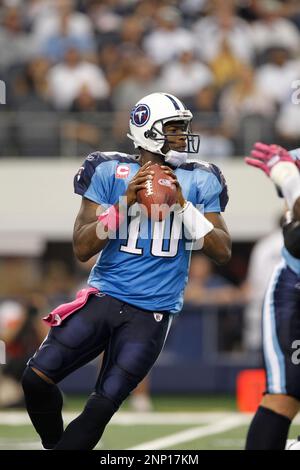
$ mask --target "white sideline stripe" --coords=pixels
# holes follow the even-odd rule
[[[190,412],[156,412],[142,413],[120,412],[115,415],[111,420],[111,424],[123,426],[132,425],[181,425],[206,424],[237,416],[242,417],[246,424],[250,423],[253,414],[244,414],[236,412],[198,412],[194,413]],[[0,425],[16,426],[25,425],[31,425],[30,419],[25,411],[16,412],[8,411],[2,411],[0,414]],[[80,412],[67,412],[63,414],[66,424],[78,416]],[[300,424],[300,414],[293,420],[293,424]]]
[[[216,413],[200,412],[193,413],[191,412],[177,412],[175,411],[171,413],[167,412],[134,413],[129,413],[127,412],[116,414],[110,423],[121,425],[135,424],[163,425],[172,425],[207,424],[213,421],[222,419],[227,417],[231,417],[234,413],[230,412],[214,412]]]
[[[0,412],[0,425],[20,426],[21,425],[31,425],[31,422],[26,412]],[[70,421],[74,419],[80,413],[65,413],[64,416],[66,419],[66,421]]]
[[[0,439],[0,450],[44,450],[40,442],[41,441],[32,441],[18,442],[7,440],[9,439],[2,441],[4,440]]]
[[[218,421],[225,418],[234,416],[238,413],[230,412],[198,412],[194,413],[190,412],[155,412],[143,413],[121,412],[117,413],[111,420],[111,424],[123,426],[138,424],[145,425],[175,425],[206,424],[213,421]],[[8,425],[12,426],[27,425],[31,425],[30,419],[25,411],[15,412],[8,411],[6,412],[0,412],[0,425]],[[67,412],[63,414],[65,422],[70,422],[78,416],[80,412]],[[249,421],[251,416],[249,415]]]
[[[128,450],[152,450],[167,449],[176,445],[195,440],[195,439],[204,437],[220,433],[236,427],[238,427],[245,423],[245,416],[240,415],[227,418],[220,422],[216,424],[210,424],[206,426],[188,429],[168,436],[149,441],[127,449]]]

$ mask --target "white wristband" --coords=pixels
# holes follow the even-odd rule
[[[286,178],[283,183],[282,183],[280,188],[290,210],[293,210],[294,205],[296,201],[300,196],[300,174],[298,171],[298,174]]]
[[[188,232],[189,236],[192,240],[199,240],[209,233],[209,232],[213,230],[214,228],[213,224],[206,219],[204,215],[189,201],[188,201],[182,210],[176,212],[181,217],[185,228]]]
[[[273,182],[278,186],[281,188],[285,180],[293,176],[297,176],[299,175],[299,171],[295,163],[285,161],[284,162],[280,162],[275,165],[274,166],[271,170],[270,173],[270,177]]]

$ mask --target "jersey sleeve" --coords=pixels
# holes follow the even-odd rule
[[[289,210],[285,215],[283,225],[283,229],[284,245],[287,251],[295,258],[300,259],[300,221],[296,220],[293,220]]]
[[[299,164],[300,160],[300,146],[299,148],[289,151],[289,153],[294,160]]]
[[[216,165],[210,164],[206,179],[199,184],[198,190],[199,198],[198,203],[202,205],[205,213],[212,212],[219,213],[224,212],[227,205],[229,199],[227,185],[224,177],[221,171]]]
[[[108,164],[107,159],[102,157],[100,153],[96,153],[88,156],[78,171],[74,178],[74,192],[88,199],[105,207],[109,206],[110,202],[111,184],[111,165]]]

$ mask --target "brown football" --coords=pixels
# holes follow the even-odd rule
[[[172,177],[164,172],[159,164],[154,164],[149,167],[149,171],[154,171],[153,179],[146,182],[147,187],[137,192],[137,200],[139,204],[141,204],[143,210],[150,219],[157,221],[165,220],[170,211],[170,207],[177,202],[177,190],[176,186],[172,181]]]

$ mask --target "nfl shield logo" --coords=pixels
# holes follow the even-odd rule
[[[159,313],[155,313],[153,314],[156,321],[159,322],[162,320],[163,316],[163,315]]]

